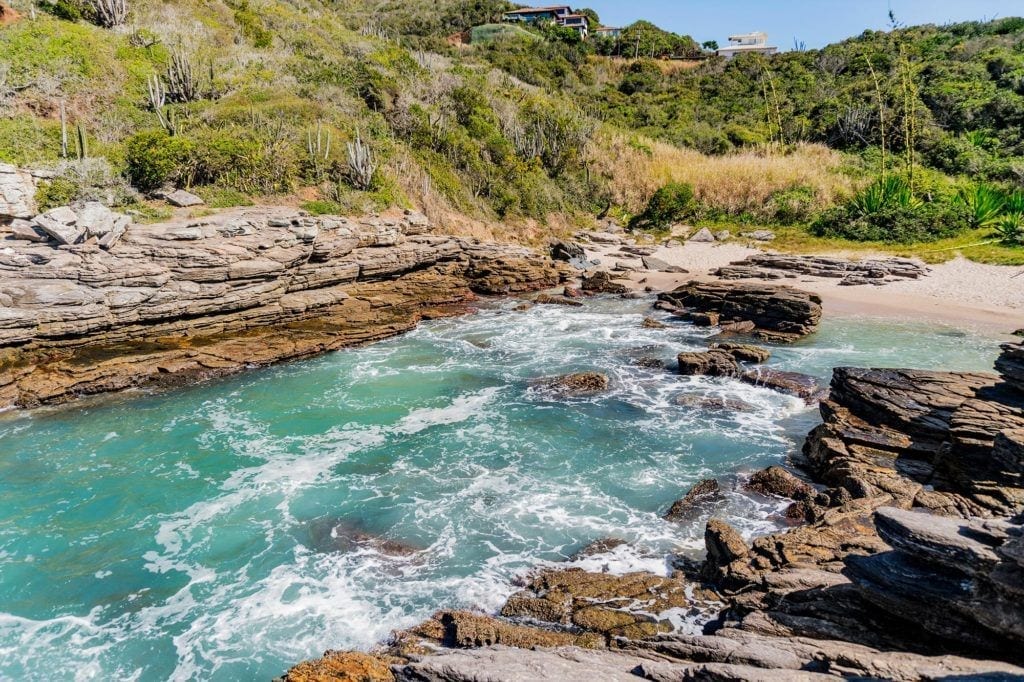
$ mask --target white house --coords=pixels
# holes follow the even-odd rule
[[[778,47],[768,45],[768,37],[766,33],[762,32],[754,32],[750,33],[733,35],[728,37],[730,45],[719,49],[716,54],[729,60],[739,54],[750,53],[769,55],[777,53]]]

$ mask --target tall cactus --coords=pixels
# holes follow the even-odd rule
[[[87,137],[85,129],[81,123],[77,123],[77,157],[80,162],[88,158],[88,152]]]
[[[374,175],[377,168],[377,162],[372,150],[362,139],[358,129],[354,142],[347,143],[347,157],[350,181],[355,188],[364,191],[368,190],[372,187]]]
[[[307,152],[313,174],[317,182],[321,182],[326,174],[326,168],[329,162],[330,153],[332,138],[330,129],[323,131],[322,122],[318,121],[314,138],[312,131],[307,131]]]
[[[95,22],[99,25],[106,28],[113,28],[122,25],[126,22],[128,13],[128,4],[127,0],[88,0],[88,4],[92,9],[94,14]]]
[[[191,58],[179,48],[172,51],[171,60],[167,67],[165,78],[167,84],[166,93],[167,98],[174,102],[186,103],[195,101],[201,98],[199,79],[193,73]]]

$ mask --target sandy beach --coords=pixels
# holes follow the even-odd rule
[[[979,264],[959,257],[944,263],[931,266],[928,275],[916,280],[902,280],[882,285],[840,286],[836,279],[801,275],[776,281],[815,292],[822,297],[827,316],[899,317],[930,321],[999,334],[1010,334],[1024,325],[1024,267]],[[670,246],[659,246],[653,257],[687,270],[688,274],[676,274],[643,270],[621,273],[621,277],[639,290],[649,286],[659,291],[668,290],[693,279],[712,280],[716,269],[761,251],[738,243],[673,242]],[[602,267],[612,268],[618,263],[642,269],[640,260],[620,252],[621,245],[611,244],[588,244],[587,257],[600,260]],[[762,280],[738,280],[756,282]]]

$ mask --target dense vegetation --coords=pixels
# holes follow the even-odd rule
[[[165,185],[191,186],[216,207],[276,196],[301,196],[311,210],[338,211],[413,204],[439,216],[464,215],[515,222],[612,214],[652,230],[680,220],[801,225],[823,237],[890,242],[930,241],[967,233],[1022,242],[1024,162],[1024,19],[873,31],[821,50],[723,60],[709,56],[692,38],[637,21],[618,39],[579,40],[574,33],[536,25],[507,30],[493,25],[511,5],[503,0],[301,0],[132,1],[124,25],[111,29],[95,0],[52,0],[31,13],[27,0],[16,0],[22,20],[0,29],[0,161],[58,166],[59,177],[40,191],[46,206],[88,196],[125,203]],[[476,36],[469,47],[449,38]]]

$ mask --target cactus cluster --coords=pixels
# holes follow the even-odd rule
[[[357,189],[365,191],[371,189],[377,168],[377,160],[370,147],[363,141],[358,130],[354,141],[347,143],[347,158],[350,182]]]
[[[89,5],[93,11],[95,22],[99,25],[106,28],[111,28],[123,25],[126,22],[128,14],[128,4],[127,0],[88,0]]]

